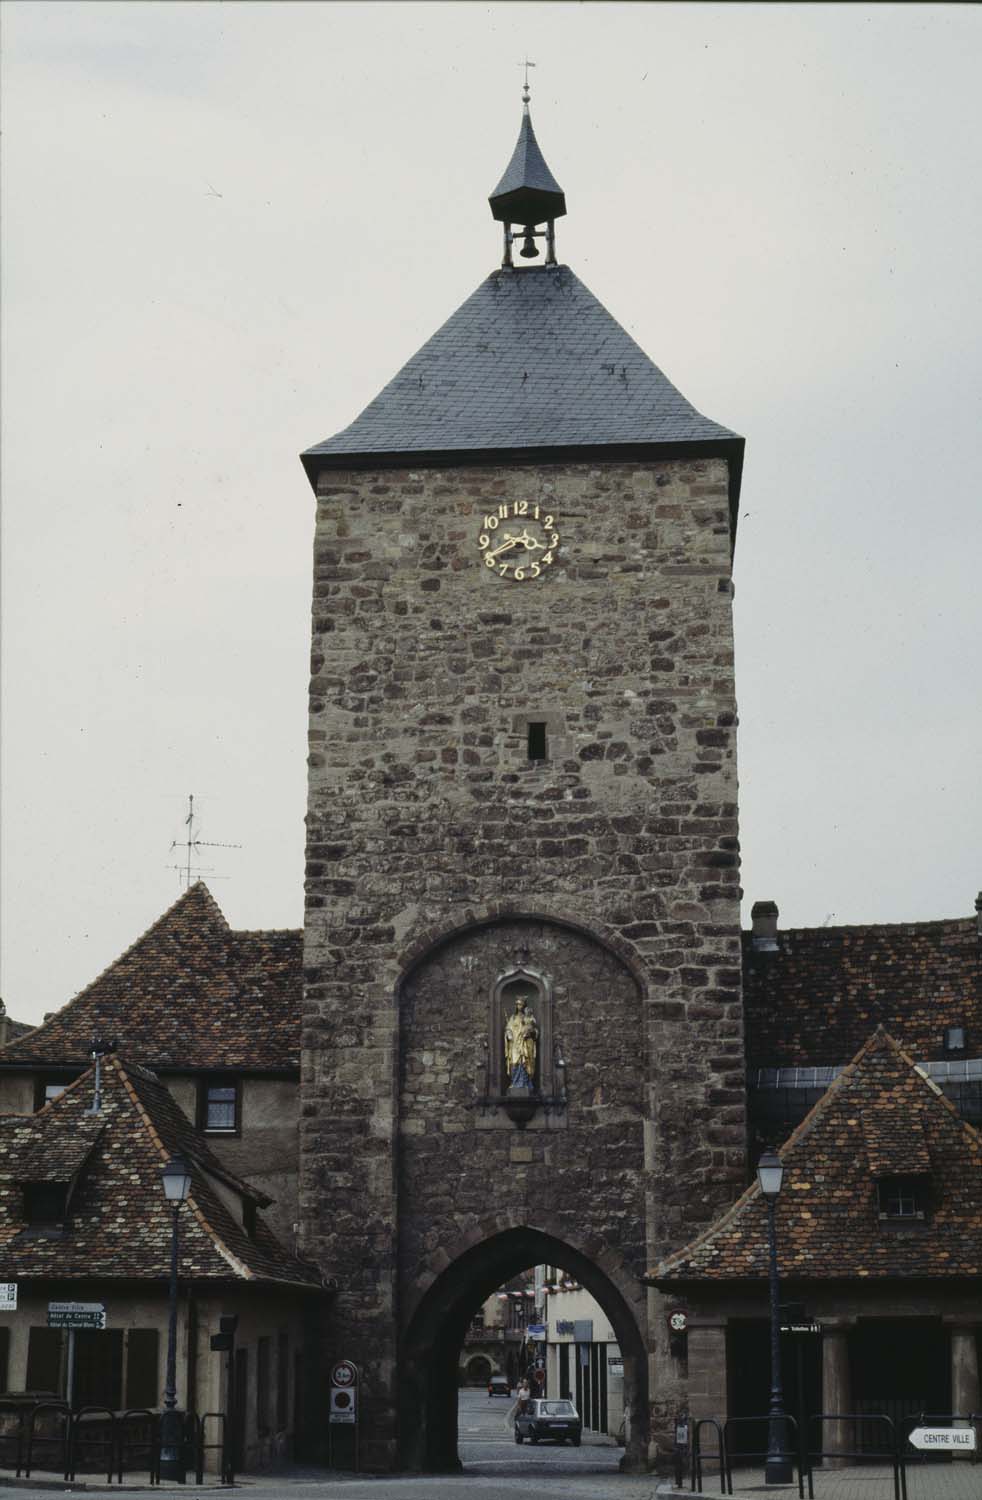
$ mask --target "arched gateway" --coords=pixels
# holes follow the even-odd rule
[[[361,1366],[362,1455],[371,1467],[454,1463],[454,1373],[465,1321],[499,1280],[537,1260],[566,1267],[598,1297],[619,1337],[632,1396],[632,1461],[651,1459],[685,1393],[684,1351],[669,1344],[655,1294],[641,1291],[643,1270],[688,1240],[740,1191],[745,1167],[730,563],[743,441],[696,412],[567,267],[554,263],[554,224],[566,205],[537,148],[526,106],[519,147],[491,207],[505,227],[505,260],[348,429],[302,455],[317,497],[311,670],[301,1167],[301,1244],[340,1287],[322,1351]],[[511,225],[528,225],[519,268],[513,263]],[[528,264],[543,222],[546,264]]]
[[[637,1285],[622,1269],[608,1275],[580,1251],[540,1230],[524,1226],[496,1233],[455,1257],[418,1302],[410,1317],[402,1343],[400,1402],[400,1425],[407,1438],[402,1455],[408,1467],[440,1472],[457,1468],[457,1370],[460,1347],[475,1304],[516,1273],[535,1263],[562,1267],[590,1290],[609,1317],[624,1359],[625,1405],[632,1415],[626,1446],[626,1467],[644,1467],[648,1446],[648,1405],[644,1299]]]

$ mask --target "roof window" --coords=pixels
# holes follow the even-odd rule
[[[30,1227],[45,1228],[54,1228],[63,1225],[66,1216],[67,1198],[67,1184],[45,1181],[24,1183],[24,1217]]]
[[[922,1221],[926,1216],[929,1180],[926,1176],[912,1176],[893,1176],[880,1178],[877,1183],[879,1214],[881,1220],[900,1221]]]

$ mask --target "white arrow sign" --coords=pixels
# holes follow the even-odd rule
[[[939,1428],[917,1427],[908,1435],[910,1443],[919,1450],[974,1452],[976,1448],[976,1434],[973,1428]]]

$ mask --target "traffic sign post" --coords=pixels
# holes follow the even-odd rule
[[[353,1466],[355,1473],[359,1472],[358,1393],[359,1377],[358,1367],[350,1360],[344,1359],[336,1362],[332,1368],[328,1416],[329,1432],[329,1462],[331,1467],[335,1467],[335,1449],[339,1433],[346,1429],[351,1431],[353,1443]],[[343,1440],[346,1447],[347,1440]]]
[[[17,1311],[17,1283],[0,1283],[0,1312]]]
[[[49,1328],[68,1329],[66,1369],[66,1385],[65,1398],[69,1408],[73,1409],[75,1364],[75,1336],[78,1329],[101,1330],[106,1329],[106,1318],[105,1305],[101,1303],[61,1302],[48,1302],[47,1324]]]

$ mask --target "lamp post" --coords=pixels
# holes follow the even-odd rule
[[[191,1183],[190,1165],[181,1155],[174,1155],[160,1171],[166,1198],[172,1207],[172,1220],[168,1339],[164,1405],[160,1425],[160,1478],[185,1482],[183,1439],[184,1413],[177,1409],[176,1369],[179,1214],[181,1204],[187,1199]]]
[[[792,1462],[786,1450],[787,1423],[783,1405],[780,1347],[779,1283],[775,1223],[776,1202],[782,1187],[784,1170],[782,1162],[775,1152],[767,1151],[760,1158],[757,1170],[758,1183],[767,1208],[768,1222],[771,1371],[771,1385],[768,1430],[768,1448],[765,1466],[765,1484],[791,1484],[793,1475]]]

